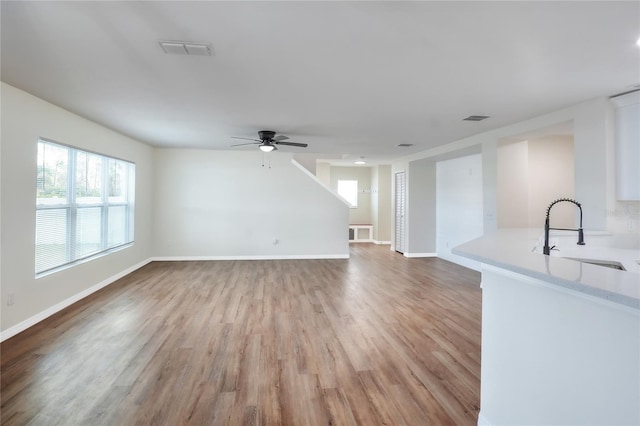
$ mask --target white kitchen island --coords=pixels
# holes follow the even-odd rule
[[[597,238],[586,235],[584,251],[576,253],[578,249],[561,244],[559,252],[552,252],[553,256],[545,256],[535,252],[542,230],[520,229],[505,229],[456,247],[453,252],[482,263],[482,340],[480,425],[640,425],[640,276],[639,272],[622,271],[558,257],[564,253],[593,260],[594,252],[608,261],[617,260],[631,270],[637,264],[638,249],[594,248]]]

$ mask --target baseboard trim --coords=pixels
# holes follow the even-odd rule
[[[101,289],[151,262],[151,259],[146,259],[88,288],[64,300],[1,332],[0,333],[0,342],[10,338],[69,306],[78,301]]]
[[[299,260],[330,259],[348,259],[350,254],[328,254],[326,255],[256,255],[234,256],[168,256],[152,257],[150,261],[201,261],[224,260]]]
[[[492,424],[487,418],[483,416],[481,412],[478,415],[478,420],[477,425],[480,426],[492,426]]]
[[[437,257],[437,253],[404,253],[404,256],[410,258],[422,258],[433,257]]]
[[[390,245],[391,243],[391,241],[383,241],[373,240],[374,244],[379,245]]]

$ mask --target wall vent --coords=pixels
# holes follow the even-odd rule
[[[414,145],[412,144],[406,143],[402,143],[397,145],[399,147],[410,147]]]
[[[486,119],[490,117],[489,116],[477,115],[471,115],[463,119],[463,121],[481,121]]]

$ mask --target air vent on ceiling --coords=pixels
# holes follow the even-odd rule
[[[471,115],[463,119],[463,121],[481,121],[486,119],[490,117],[489,116],[477,115]]]
[[[160,41],[159,43],[165,54],[189,55],[206,56],[211,56],[214,54],[210,44],[206,43],[201,43],[182,41]]]
[[[412,144],[406,143],[402,143],[397,145],[399,147],[410,147],[414,145]]]

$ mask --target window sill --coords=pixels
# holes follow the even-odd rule
[[[112,248],[78,260],[41,272],[35,274],[35,278],[36,280],[56,273],[65,270],[72,268],[76,266],[108,255],[131,247],[136,243],[133,240],[132,242]]]

